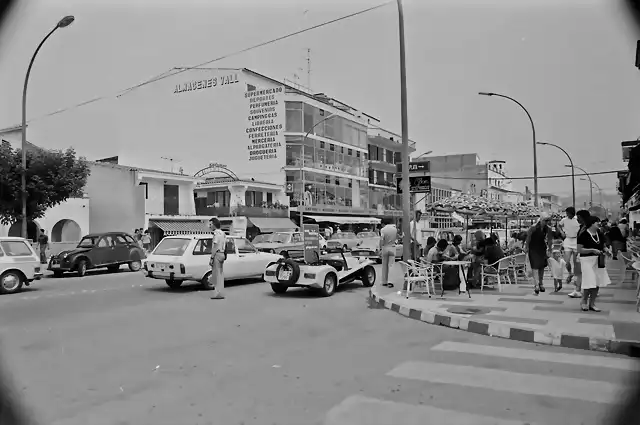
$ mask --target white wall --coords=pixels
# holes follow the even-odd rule
[[[140,182],[147,183],[148,196],[145,200],[145,214],[160,215],[164,214],[164,180],[153,179],[144,176]],[[194,183],[190,182],[166,180],[168,185],[179,185],[179,215],[195,215],[195,204],[193,195]]]

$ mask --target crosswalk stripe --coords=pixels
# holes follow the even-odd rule
[[[443,409],[425,405],[415,405],[404,403],[381,400],[356,395],[349,397],[329,411],[325,418],[324,425],[425,425],[435,424],[460,425],[523,425],[523,420],[508,420]],[[531,425],[537,425],[532,422],[526,422]]]
[[[626,389],[618,385],[611,383],[564,377],[544,376],[477,367],[439,363],[415,362],[406,362],[393,369],[388,375],[398,378],[478,388],[524,394],[565,398],[602,403],[613,403],[619,400],[620,391]]]
[[[554,352],[543,350],[531,350],[502,347],[449,341],[445,341],[431,348],[432,351],[440,351],[464,353],[497,357],[509,358],[568,364],[573,364],[583,366],[588,366],[626,370],[636,370],[637,366],[637,362],[628,359],[613,357],[583,355],[579,354]]]

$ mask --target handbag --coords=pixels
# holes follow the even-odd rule
[[[598,268],[604,268],[606,267],[605,260],[605,255],[601,253],[601,254],[598,255],[598,259],[597,264],[598,262]]]

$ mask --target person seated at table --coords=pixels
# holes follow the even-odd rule
[[[448,265],[444,264],[441,265],[442,279],[442,285],[445,290],[451,290],[460,287],[459,265]],[[429,263],[434,264],[439,264],[446,261],[455,261],[459,259],[454,255],[450,255],[449,244],[445,239],[441,239],[430,252],[431,254]]]
[[[461,235],[455,235],[451,245],[450,243],[445,253],[448,257],[458,260],[463,260],[468,257],[468,253],[462,249],[461,244],[463,239]]]
[[[485,251],[484,255],[486,264],[491,265],[497,262],[505,256],[503,251],[500,246],[496,244],[492,238],[487,238],[484,243],[485,245]]]
[[[434,237],[431,236],[427,238],[427,242],[425,247],[423,251],[423,257],[427,257],[432,248],[435,247],[437,241],[436,240]]]
[[[469,268],[467,278],[469,287],[472,288],[479,287],[479,282],[481,266],[484,260],[485,248],[485,236],[483,230],[477,230],[474,235],[475,243],[472,247],[470,253],[472,265]]]

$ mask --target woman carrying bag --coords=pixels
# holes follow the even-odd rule
[[[595,301],[598,295],[599,287],[610,285],[610,279],[606,270],[605,263],[605,237],[599,228],[600,219],[591,215],[585,221],[585,226],[586,230],[579,235],[577,240],[579,257],[582,273],[582,298],[581,307],[583,311],[592,311],[597,312],[602,311],[595,306]]]

